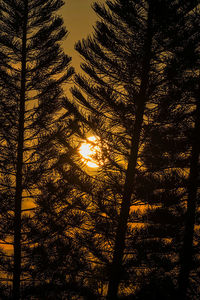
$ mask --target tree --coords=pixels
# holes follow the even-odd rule
[[[28,248],[26,252],[29,258],[26,267],[29,271],[29,277],[31,280],[31,284],[27,284],[24,294],[27,297],[33,295],[41,299],[52,297],[56,297],[56,299],[92,299],[96,298],[92,290],[89,289],[86,283],[87,279],[87,274],[92,274],[91,265],[86,258],[84,246],[82,242],[82,231],[87,230],[87,207],[90,202],[89,200],[92,189],[92,181],[88,175],[80,168],[80,162],[77,164],[80,135],[74,136],[74,130],[77,134],[77,126],[80,120],[74,119],[74,125],[69,126],[70,120],[67,112],[68,117],[62,120],[62,125],[48,144],[57,154],[52,167],[54,171],[54,175],[43,178],[39,185],[40,194],[36,199],[37,207],[35,211],[34,220],[28,224],[31,235],[37,242],[32,249]],[[79,115],[72,103],[70,109],[74,115]],[[65,102],[66,106],[69,110],[69,103]]]
[[[199,169],[200,147],[200,140],[199,136],[200,128],[200,113],[199,90],[199,54],[198,43],[199,37],[195,29],[199,28],[199,7],[197,6],[190,17],[189,21],[190,35],[185,43],[185,49],[181,49],[178,56],[175,60],[179,63],[178,75],[183,78],[182,85],[182,98],[185,99],[185,103],[188,107],[189,111],[182,115],[182,120],[188,124],[188,133],[187,137],[189,145],[189,162],[187,166],[189,169],[189,175],[187,178],[187,205],[184,226],[184,233],[182,250],[180,254],[179,292],[180,299],[187,299],[187,292],[189,285],[191,269],[193,269],[195,258],[195,248],[194,244],[195,240],[195,231],[196,217],[198,208],[199,190],[198,192],[199,182]],[[174,80],[176,87],[181,84],[178,76],[175,76]],[[173,60],[171,69],[173,70],[175,61]],[[187,58],[189,54],[190,59]]]
[[[165,187],[169,190],[174,188],[174,192],[165,199],[170,203],[170,197],[174,203],[179,203],[178,209],[178,213],[181,218],[175,222],[179,228],[177,231],[176,254],[180,253],[180,260],[176,262],[179,270],[179,277],[176,271],[176,277],[178,280],[178,293],[177,297],[181,299],[193,299],[198,298],[198,275],[199,261],[197,256],[198,250],[198,231],[196,227],[198,224],[198,201],[199,145],[199,121],[198,80],[199,57],[198,48],[198,22],[199,8],[194,6],[187,18],[185,22],[187,30],[184,30],[173,44],[176,51],[169,61],[166,71],[169,82],[168,81],[169,88],[166,94],[166,98],[160,106],[156,118],[157,124],[150,129],[150,139],[146,144],[145,154],[144,157],[149,158],[145,162],[149,168],[161,173],[168,172],[169,180],[170,184]],[[179,43],[181,39],[184,43]],[[165,116],[165,122],[162,121]],[[152,158],[154,152],[154,158]]]
[[[14,256],[12,265],[12,251],[10,255],[9,270],[13,272],[13,299],[20,299],[20,279],[23,272],[22,266],[25,259],[22,255],[24,244],[30,243],[25,227],[26,219],[33,217],[33,213],[26,213],[30,207],[34,210],[34,202],[37,197],[37,183],[42,177],[51,172],[51,163],[55,156],[51,149],[46,149],[45,156],[41,150],[50,138],[49,133],[55,131],[55,126],[62,114],[61,110],[63,98],[62,84],[68,81],[73,73],[73,68],[69,67],[70,58],[63,53],[60,42],[66,35],[67,31],[63,26],[63,19],[54,14],[65,2],[59,0],[34,1],[30,0],[20,1],[15,0],[11,1],[3,0],[0,5],[1,15],[0,27],[1,61],[0,77],[1,99],[0,108],[2,125],[0,130],[1,146],[1,171],[0,175],[1,185],[1,237],[2,243],[14,245]],[[9,256],[4,253],[4,257]]]
[[[174,55],[173,43],[174,37],[180,30],[184,31],[183,24],[188,13],[198,3],[194,1],[175,2],[171,1],[119,1],[106,1],[107,7],[95,3],[93,7],[96,13],[101,17],[101,21],[97,22],[94,36],[76,44],[77,51],[82,55],[85,61],[81,66],[89,78],[80,75],[76,76],[76,82],[82,92],[76,88],[73,89],[73,94],[77,101],[83,105],[87,115],[89,115],[93,122],[91,129],[107,146],[103,148],[107,161],[102,169],[99,179],[104,178],[104,191],[98,205],[102,205],[96,213],[101,221],[103,216],[110,225],[112,229],[105,233],[104,228],[104,235],[108,240],[111,233],[116,232],[115,241],[111,238],[107,247],[107,263],[104,250],[104,257],[98,251],[94,254],[109,265],[109,282],[107,299],[116,299],[119,284],[125,273],[123,266],[123,259],[126,247],[126,236],[131,233],[128,225],[130,209],[137,205],[139,201],[135,197],[137,178],[144,166],[140,162],[143,146],[145,142],[145,128],[147,124],[151,123],[157,107],[168,88],[168,82],[164,71],[170,56]],[[111,262],[108,249],[114,249],[113,258]],[[102,239],[101,247],[107,243]],[[110,191],[107,195],[105,191]],[[183,42],[182,38],[179,43]]]

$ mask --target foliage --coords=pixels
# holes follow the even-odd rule
[[[94,35],[76,44],[76,50],[85,58],[81,66],[86,75],[76,75],[76,82],[79,88],[75,87],[72,92],[76,100],[83,108],[85,114],[93,123],[91,130],[100,138],[105,156],[105,164],[98,173],[98,179],[102,184],[101,197],[94,198],[95,216],[94,232],[90,234],[90,242],[85,238],[88,245],[92,242],[93,246],[88,247],[99,263],[105,265],[103,279],[104,287],[109,280],[109,288],[108,299],[116,298],[116,293],[120,280],[119,295],[125,295],[131,293],[139,284],[140,279],[159,264],[158,278],[162,273],[164,278],[170,270],[170,276],[177,278],[177,254],[180,250],[178,244],[182,238],[176,222],[183,221],[181,199],[182,193],[181,188],[185,183],[183,178],[175,171],[171,173],[166,169],[163,173],[164,164],[170,165],[169,158],[164,151],[162,159],[157,160],[160,151],[159,147],[161,131],[170,115],[171,111],[167,109],[162,118],[158,116],[159,107],[166,107],[169,100],[173,102],[174,92],[178,103],[178,90],[171,89],[168,67],[173,60],[178,60],[180,48],[186,45],[186,37],[198,33],[191,12],[197,3],[193,2],[155,1],[106,1],[106,6],[96,3],[92,6],[101,19],[97,22]],[[164,143],[163,147],[168,147],[165,151],[171,151],[172,155],[176,155],[172,144]],[[152,139],[148,140],[153,127],[157,143],[153,143]],[[158,239],[161,251],[157,253],[156,243]],[[177,131],[172,126],[171,133],[176,135]],[[144,228],[139,229],[139,223],[144,224]],[[174,135],[173,143],[179,143]],[[156,171],[156,164],[160,163],[160,168]],[[181,147],[186,138],[176,147]],[[181,150],[187,149],[187,142]],[[100,234],[102,245],[96,232]],[[178,34],[178,41],[173,40]],[[176,191],[178,185],[180,196]],[[171,206],[169,202],[169,196],[171,200]],[[170,241],[171,246],[166,244]],[[116,234],[116,239],[112,236]]]
[[[1,19],[0,24],[0,43],[1,47],[0,82],[1,95],[0,110],[1,127],[0,132],[0,147],[1,151],[0,168],[1,207],[0,222],[1,241],[5,245],[10,245],[9,252],[7,246],[4,246],[1,254],[5,261],[1,266],[1,272],[9,272],[8,278],[11,278],[13,272],[13,298],[19,299],[19,281],[21,272],[21,281],[27,279],[28,272],[24,267],[27,259],[24,255],[24,247],[31,247],[36,243],[30,236],[29,228],[26,223],[34,218],[35,202],[38,196],[38,183],[50,173],[52,173],[52,165],[57,156],[52,147],[48,147],[62,116],[62,110],[63,102],[67,101],[63,95],[62,84],[68,82],[73,73],[73,68],[69,66],[71,58],[64,54],[60,42],[68,34],[64,27],[62,18],[54,13],[64,4],[61,0],[48,1],[34,1],[30,0],[20,1],[6,1],[1,1],[0,8]],[[14,260],[13,255],[12,245],[14,245]]]

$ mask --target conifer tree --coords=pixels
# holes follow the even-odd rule
[[[60,44],[61,40],[65,37],[67,32],[63,25],[63,19],[55,14],[64,3],[60,0],[35,1],[31,0],[2,0],[0,6],[0,54],[1,58],[0,71],[0,87],[1,91],[0,114],[1,121],[0,136],[1,157],[0,164],[1,210],[0,220],[2,244],[11,246],[10,252],[4,247],[0,255],[5,258],[0,270],[3,277],[8,272],[13,273],[13,290],[12,295],[13,299],[20,299],[20,281],[26,279],[23,267],[25,261],[24,252],[24,247],[34,242],[29,239],[26,224],[28,219],[34,216],[34,202],[37,197],[38,191],[37,185],[41,178],[52,172],[51,168],[52,162],[56,154],[47,146],[55,129],[55,125],[61,116],[63,97],[62,84],[67,82],[73,73],[73,68],[69,66],[70,58],[64,54]],[[12,251],[12,244],[15,250]],[[11,279],[11,275],[6,275]],[[46,151],[42,150],[44,146]]]
[[[185,22],[185,27],[187,30],[182,31],[173,43],[175,49],[175,55],[168,61],[168,65],[166,71],[168,79],[168,90],[155,118],[157,122],[149,131],[150,137],[145,146],[145,163],[149,170],[153,170],[159,174],[168,174],[169,185],[162,184],[162,191],[157,193],[157,198],[160,198],[163,203],[168,203],[168,211],[174,214],[175,235],[173,241],[176,245],[173,260],[176,256],[176,270],[179,270],[179,276],[177,271],[175,277],[178,282],[178,293],[177,297],[181,299],[198,299],[198,275],[199,261],[197,256],[198,250],[198,232],[195,227],[198,223],[198,196],[199,156],[199,131],[198,82],[199,57],[198,44],[199,38],[198,33],[199,7],[195,6],[189,13]],[[180,260],[177,259],[180,253]],[[181,44],[180,39],[183,41]]]
[[[27,284],[24,294],[26,297],[31,295],[42,299],[50,297],[56,297],[56,299],[86,299],[91,300],[96,298],[96,294],[88,287],[87,280],[87,274],[92,275],[91,264],[87,259],[85,248],[82,242],[82,231],[87,231],[87,206],[90,205],[90,200],[92,189],[92,180],[80,167],[80,161],[79,149],[80,139],[86,137],[80,132],[77,136],[77,128],[84,120],[73,105],[65,101],[65,107],[67,111],[66,115],[62,120],[62,124],[48,145],[57,153],[56,158],[53,163],[52,168],[54,171],[53,176],[49,176],[43,179],[39,184],[40,194],[37,198],[36,202],[37,206],[35,211],[34,220],[28,224],[31,234],[37,242],[32,249],[28,248],[26,252],[29,258],[26,267],[29,271],[29,277],[31,280],[31,285]],[[69,107],[72,112],[71,116],[74,120],[70,119]]]
[[[164,71],[170,57],[174,55],[173,40],[179,31],[183,32],[186,19],[190,11],[197,3],[196,1],[127,1],[119,0],[115,1],[106,1],[107,7],[96,3],[92,6],[101,19],[96,25],[94,36],[76,44],[77,51],[82,55],[86,62],[81,65],[87,76],[76,75],[76,82],[80,89],[74,88],[72,93],[76,99],[85,108],[85,113],[94,122],[90,130],[100,137],[102,144],[107,144],[102,150],[105,154],[105,163],[99,174],[99,180],[104,182],[94,204],[98,207],[93,214],[96,223],[94,233],[98,229],[102,240],[95,241],[95,234],[91,235],[87,241],[90,246],[89,250],[108,268],[103,270],[108,276],[109,281],[107,299],[116,299],[120,281],[126,282],[125,258],[126,248],[127,238],[131,233],[131,229],[128,223],[132,221],[129,217],[130,211],[141,202],[136,197],[137,184],[144,167],[141,163],[142,148],[145,142],[145,127],[152,121],[158,104],[166,93],[168,86],[167,76]],[[129,287],[135,287],[129,278]],[[120,294],[125,287],[122,282]],[[116,232],[115,239],[111,236]],[[180,39],[179,43],[185,41]],[[137,273],[135,269],[135,277]]]
[[[200,57],[199,46],[199,21],[200,11],[198,5],[193,11],[189,19],[188,25],[190,29],[188,38],[185,42],[185,47],[178,50],[180,51],[177,56],[172,62],[172,67],[171,69],[173,73],[175,64],[179,64],[178,72],[173,78],[175,85],[175,91],[181,86],[182,97],[185,110],[180,115],[182,122],[186,123],[186,131],[185,135],[187,139],[188,147],[188,162],[185,166],[189,171],[189,176],[186,175],[187,180],[186,185],[187,198],[186,203],[186,209],[184,223],[184,231],[182,248],[180,252],[180,262],[179,285],[179,299],[187,299],[187,292],[189,285],[191,271],[195,271],[195,276],[196,278],[195,264],[195,260],[197,264],[198,259],[195,253],[195,239],[196,241],[195,234],[198,238],[198,232],[196,235],[195,232],[196,218],[198,210],[200,164],[200,119],[199,82]],[[179,81],[181,77],[183,81]]]

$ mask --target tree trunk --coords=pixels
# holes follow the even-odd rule
[[[25,110],[25,106],[26,74],[26,52],[27,30],[28,6],[27,0],[24,3],[23,35],[22,40],[22,50],[21,73],[21,87],[20,98],[19,121],[18,125],[17,154],[17,159],[16,182],[15,195],[14,228],[14,260],[13,283],[13,300],[20,300],[20,286],[21,264],[21,207],[22,203],[23,181],[23,176],[22,172],[23,164],[23,158],[24,136],[24,126]]]
[[[187,210],[186,214],[185,227],[182,252],[180,256],[180,264],[181,262],[179,277],[179,296],[181,300],[187,299],[187,291],[189,284],[189,276],[193,259],[193,243],[194,233],[195,219],[197,200],[198,178],[199,159],[200,149],[200,101],[197,100],[196,115],[195,122],[195,126],[192,138],[192,148],[190,164],[190,171],[188,185],[188,191]]]
[[[151,55],[152,37],[152,17],[151,8],[149,8],[148,19],[148,23],[146,41],[144,48],[143,75],[142,73],[141,80],[140,91],[138,99],[138,105],[137,109],[131,146],[131,151],[129,159],[124,187],[124,191],[122,200],[120,213],[116,235],[115,242],[113,258],[108,286],[107,300],[117,299],[118,289],[120,283],[122,267],[123,257],[125,246],[125,242],[127,227],[128,218],[131,204],[131,197],[133,192],[137,161],[139,147],[145,106],[146,104],[146,96],[148,85],[148,81],[150,66]]]

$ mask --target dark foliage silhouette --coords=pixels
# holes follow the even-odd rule
[[[72,99],[66,97],[63,91],[75,71],[69,65],[71,59],[62,52],[61,41],[67,34],[62,18],[55,15],[63,4],[63,0],[2,0],[0,6],[0,123],[0,275],[1,279],[0,294],[1,299],[67,299],[72,300],[117,299],[152,300],[191,299],[196,300],[199,296],[199,189],[200,111],[199,96],[199,0],[107,0],[104,5],[94,1],[93,8],[99,19],[94,28],[94,34],[74,45],[84,61],[81,65],[83,73],[75,75],[75,86],[71,89]],[[99,167],[92,171],[83,161],[79,152],[81,143],[95,135],[101,154],[96,154],[95,159],[100,161]]]
[[[63,98],[62,84],[68,81],[73,73],[73,68],[68,66],[71,59],[64,54],[60,46],[60,41],[65,37],[67,32],[63,25],[63,19],[54,14],[63,5],[63,1],[58,0],[50,1],[14,1],[1,1],[0,8],[0,42],[1,48],[0,83],[1,93],[0,112],[1,126],[0,130],[1,146],[1,169],[0,173],[1,199],[1,239],[3,244],[14,246],[14,255],[11,248],[8,255],[2,250],[3,263],[1,265],[2,274],[7,274],[9,280],[13,272],[13,299],[20,299],[20,280],[25,280],[27,271],[24,267],[26,263],[26,256],[24,256],[24,247],[30,246],[36,242],[30,239],[27,224],[28,220],[34,217],[34,202],[37,196],[37,185],[41,178],[50,172],[51,166],[51,161],[55,155],[47,145],[55,128],[55,124],[59,121]],[[46,152],[42,151],[45,146]]]
[[[99,173],[99,179],[104,181],[104,191],[100,193],[102,197],[97,206],[101,205],[100,212],[95,211],[102,216],[95,219],[107,224],[104,236],[110,244],[103,256],[99,246],[98,251],[93,248],[93,252],[100,259],[102,263],[107,265],[107,274],[109,282],[107,299],[117,299],[117,292],[121,280],[119,294],[123,294],[128,284],[130,289],[137,285],[137,268],[140,269],[139,265],[133,267],[132,279],[127,277],[128,260],[124,258],[131,255],[126,252],[130,238],[131,230],[127,224],[132,221],[129,215],[131,210],[140,203],[149,204],[144,200],[136,197],[139,182],[146,176],[145,166],[141,162],[143,153],[142,149],[148,136],[146,132],[146,127],[154,124],[158,121],[154,118],[158,105],[161,105],[169,87],[168,77],[165,72],[166,67],[170,58],[179,55],[175,47],[174,36],[181,32],[187,32],[188,28],[184,26],[187,19],[189,23],[189,13],[198,2],[150,1],[106,1],[107,7],[95,3],[93,7],[97,14],[101,17],[101,21],[96,24],[94,36],[76,44],[77,51],[82,55],[86,62],[81,65],[87,76],[76,75],[76,83],[81,88],[82,93],[75,87],[72,92],[74,96],[83,107],[93,121],[92,130],[106,143],[105,152],[109,153],[108,161]],[[140,247],[137,239],[142,235],[142,229],[139,234],[135,228],[135,244],[131,245],[133,251]],[[162,218],[162,209],[157,209],[154,214],[154,220],[157,214]],[[166,241],[163,241],[163,250],[168,248]],[[180,37],[178,43],[184,42],[183,33]],[[116,232],[115,241],[109,236]],[[148,232],[144,230],[144,237],[148,238]],[[112,249],[114,249],[113,260],[111,258]],[[147,260],[144,264],[144,271],[147,266]],[[105,194],[106,188],[109,192],[109,196]],[[154,224],[151,230],[156,231]],[[104,205],[106,197],[108,205]],[[168,213],[163,211],[163,216]],[[150,270],[154,266],[150,264]],[[124,162],[119,164],[120,159]],[[153,247],[152,242],[148,245]],[[155,156],[152,150],[151,155]],[[103,222],[102,213],[105,219]],[[167,185],[168,178],[165,179]],[[173,220],[173,215],[169,217]],[[93,245],[95,239],[93,235]],[[163,256],[163,261],[167,258]]]

